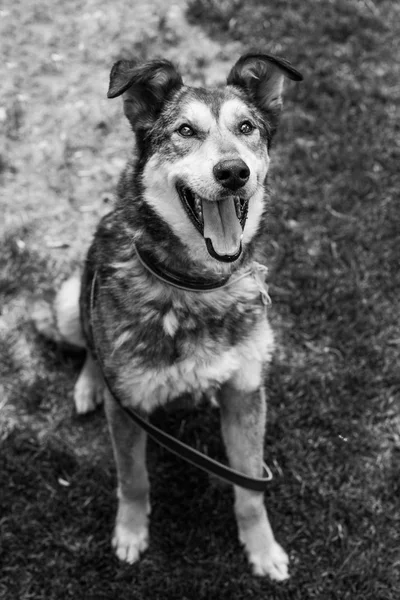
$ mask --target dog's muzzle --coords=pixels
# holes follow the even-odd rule
[[[182,184],[178,184],[177,189],[181,202],[193,224],[204,238],[206,243],[206,247],[210,255],[217,260],[223,262],[234,262],[239,258],[242,252],[242,243],[243,231],[246,221],[249,201],[240,196],[239,189],[244,184],[240,185],[237,191],[232,190],[232,195],[216,201],[210,201],[201,197],[188,187]]]

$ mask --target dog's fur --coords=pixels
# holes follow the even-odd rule
[[[105,369],[123,403],[147,413],[158,405],[189,392],[195,399],[210,391],[218,393],[223,435],[231,467],[257,478],[262,472],[266,407],[262,384],[273,349],[273,338],[256,279],[248,272],[255,255],[266,199],[265,189],[271,140],[278,124],[284,75],[300,81],[301,77],[285,60],[253,53],[242,58],[234,65],[224,89],[197,89],[185,86],[171,62],[160,60],[140,65],[130,61],[118,61],[111,71],[109,97],[123,95],[125,113],[136,136],[136,155],[121,176],[115,209],[100,222],[86,260],[83,276],[66,282],[57,297],[57,319],[59,338],[87,348],[86,362],[75,388],[75,403],[79,414],[93,409],[102,398],[104,380],[93,357],[93,341],[89,324],[90,288],[94,272],[97,272],[98,290],[92,324],[105,364]],[[119,558],[132,564],[148,546],[149,483],[145,463],[146,434],[128,420],[114,399],[106,392],[105,404],[118,472],[118,510],[112,543]],[[288,557],[274,538],[265,509],[262,494],[235,487],[235,508],[239,534],[255,573],[283,581],[288,575]],[[157,279],[139,262],[134,243],[160,265],[184,276],[197,277],[213,281],[230,274],[230,285],[207,293],[180,290]],[[188,197],[203,209],[204,227],[201,231],[201,215],[188,211],[185,201]],[[49,331],[49,322],[36,314],[39,330]],[[242,207],[234,218],[233,206],[239,199]],[[206,245],[205,237],[211,238],[212,250]],[[240,211],[247,209],[247,222]],[[78,316],[78,296],[80,300],[80,322]]]

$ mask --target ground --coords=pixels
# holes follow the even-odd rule
[[[1,81],[0,118],[0,186],[2,219],[0,245],[0,599],[79,599],[283,599],[398,600],[400,593],[400,328],[399,312],[400,152],[400,4],[386,0],[322,0],[318,2],[245,0],[194,0],[166,6],[161,0],[105,3],[101,0],[42,1],[3,0],[0,10]],[[140,563],[132,567],[119,564],[111,553],[109,540],[115,508],[115,474],[103,411],[82,419],[73,414],[71,395],[82,357],[65,353],[37,336],[30,321],[29,306],[34,295],[51,297],[65,276],[79,266],[96,222],[112,203],[117,177],[131,149],[131,134],[119,101],[106,100],[109,68],[116,58],[165,56],[178,62],[188,83],[222,84],[229,68],[242,52],[254,47],[289,58],[306,77],[302,85],[287,85],[283,123],[273,148],[271,178],[272,206],[266,225],[266,255],[269,261],[273,320],[279,347],[268,379],[269,413],[265,456],[275,475],[266,499],[278,541],[290,552],[292,578],[282,585],[252,576],[237,540],[230,490],[152,444],[148,447],[153,506],[150,547]],[[154,416],[163,427],[200,449],[222,457],[217,413],[202,409]]]

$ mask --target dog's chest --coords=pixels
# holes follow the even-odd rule
[[[235,346],[227,347],[216,343],[210,338],[203,340],[203,344],[191,348],[186,357],[167,366],[151,367],[141,366],[134,360],[127,364],[118,382],[126,390],[133,390],[132,403],[146,411],[150,411],[157,406],[185,394],[189,394],[196,399],[200,399],[203,394],[211,390],[216,390],[224,383],[229,380],[236,379],[240,387],[245,391],[257,388],[261,383],[263,366],[269,359],[273,350],[273,335],[266,319],[259,322],[252,335]]]
[[[263,364],[270,358],[273,347],[273,337],[256,286],[251,282],[245,282],[229,296],[217,295],[208,304],[194,303],[190,310],[178,301],[163,307],[162,311],[136,304],[135,321],[132,327],[115,340],[120,360],[118,383],[122,390],[133,390],[132,403],[148,411],[160,404],[187,393],[197,398],[209,390],[217,389],[225,382],[235,377],[239,378],[244,390],[259,386]]]

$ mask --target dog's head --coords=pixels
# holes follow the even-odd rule
[[[241,57],[231,70],[225,88],[209,90],[184,86],[180,75],[170,62],[163,60],[152,61],[142,65],[123,60],[116,63],[111,71],[108,97],[113,98],[123,94],[125,113],[137,138],[144,199],[185,245],[192,259],[215,266],[238,261],[244,248],[251,240],[259,228],[264,208],[264,186],[268,169],[270,142],[276,130],[282,105],[282,92],[284,76],[299,82],[303,77],[286,60],[263,54],[253,53]]]

